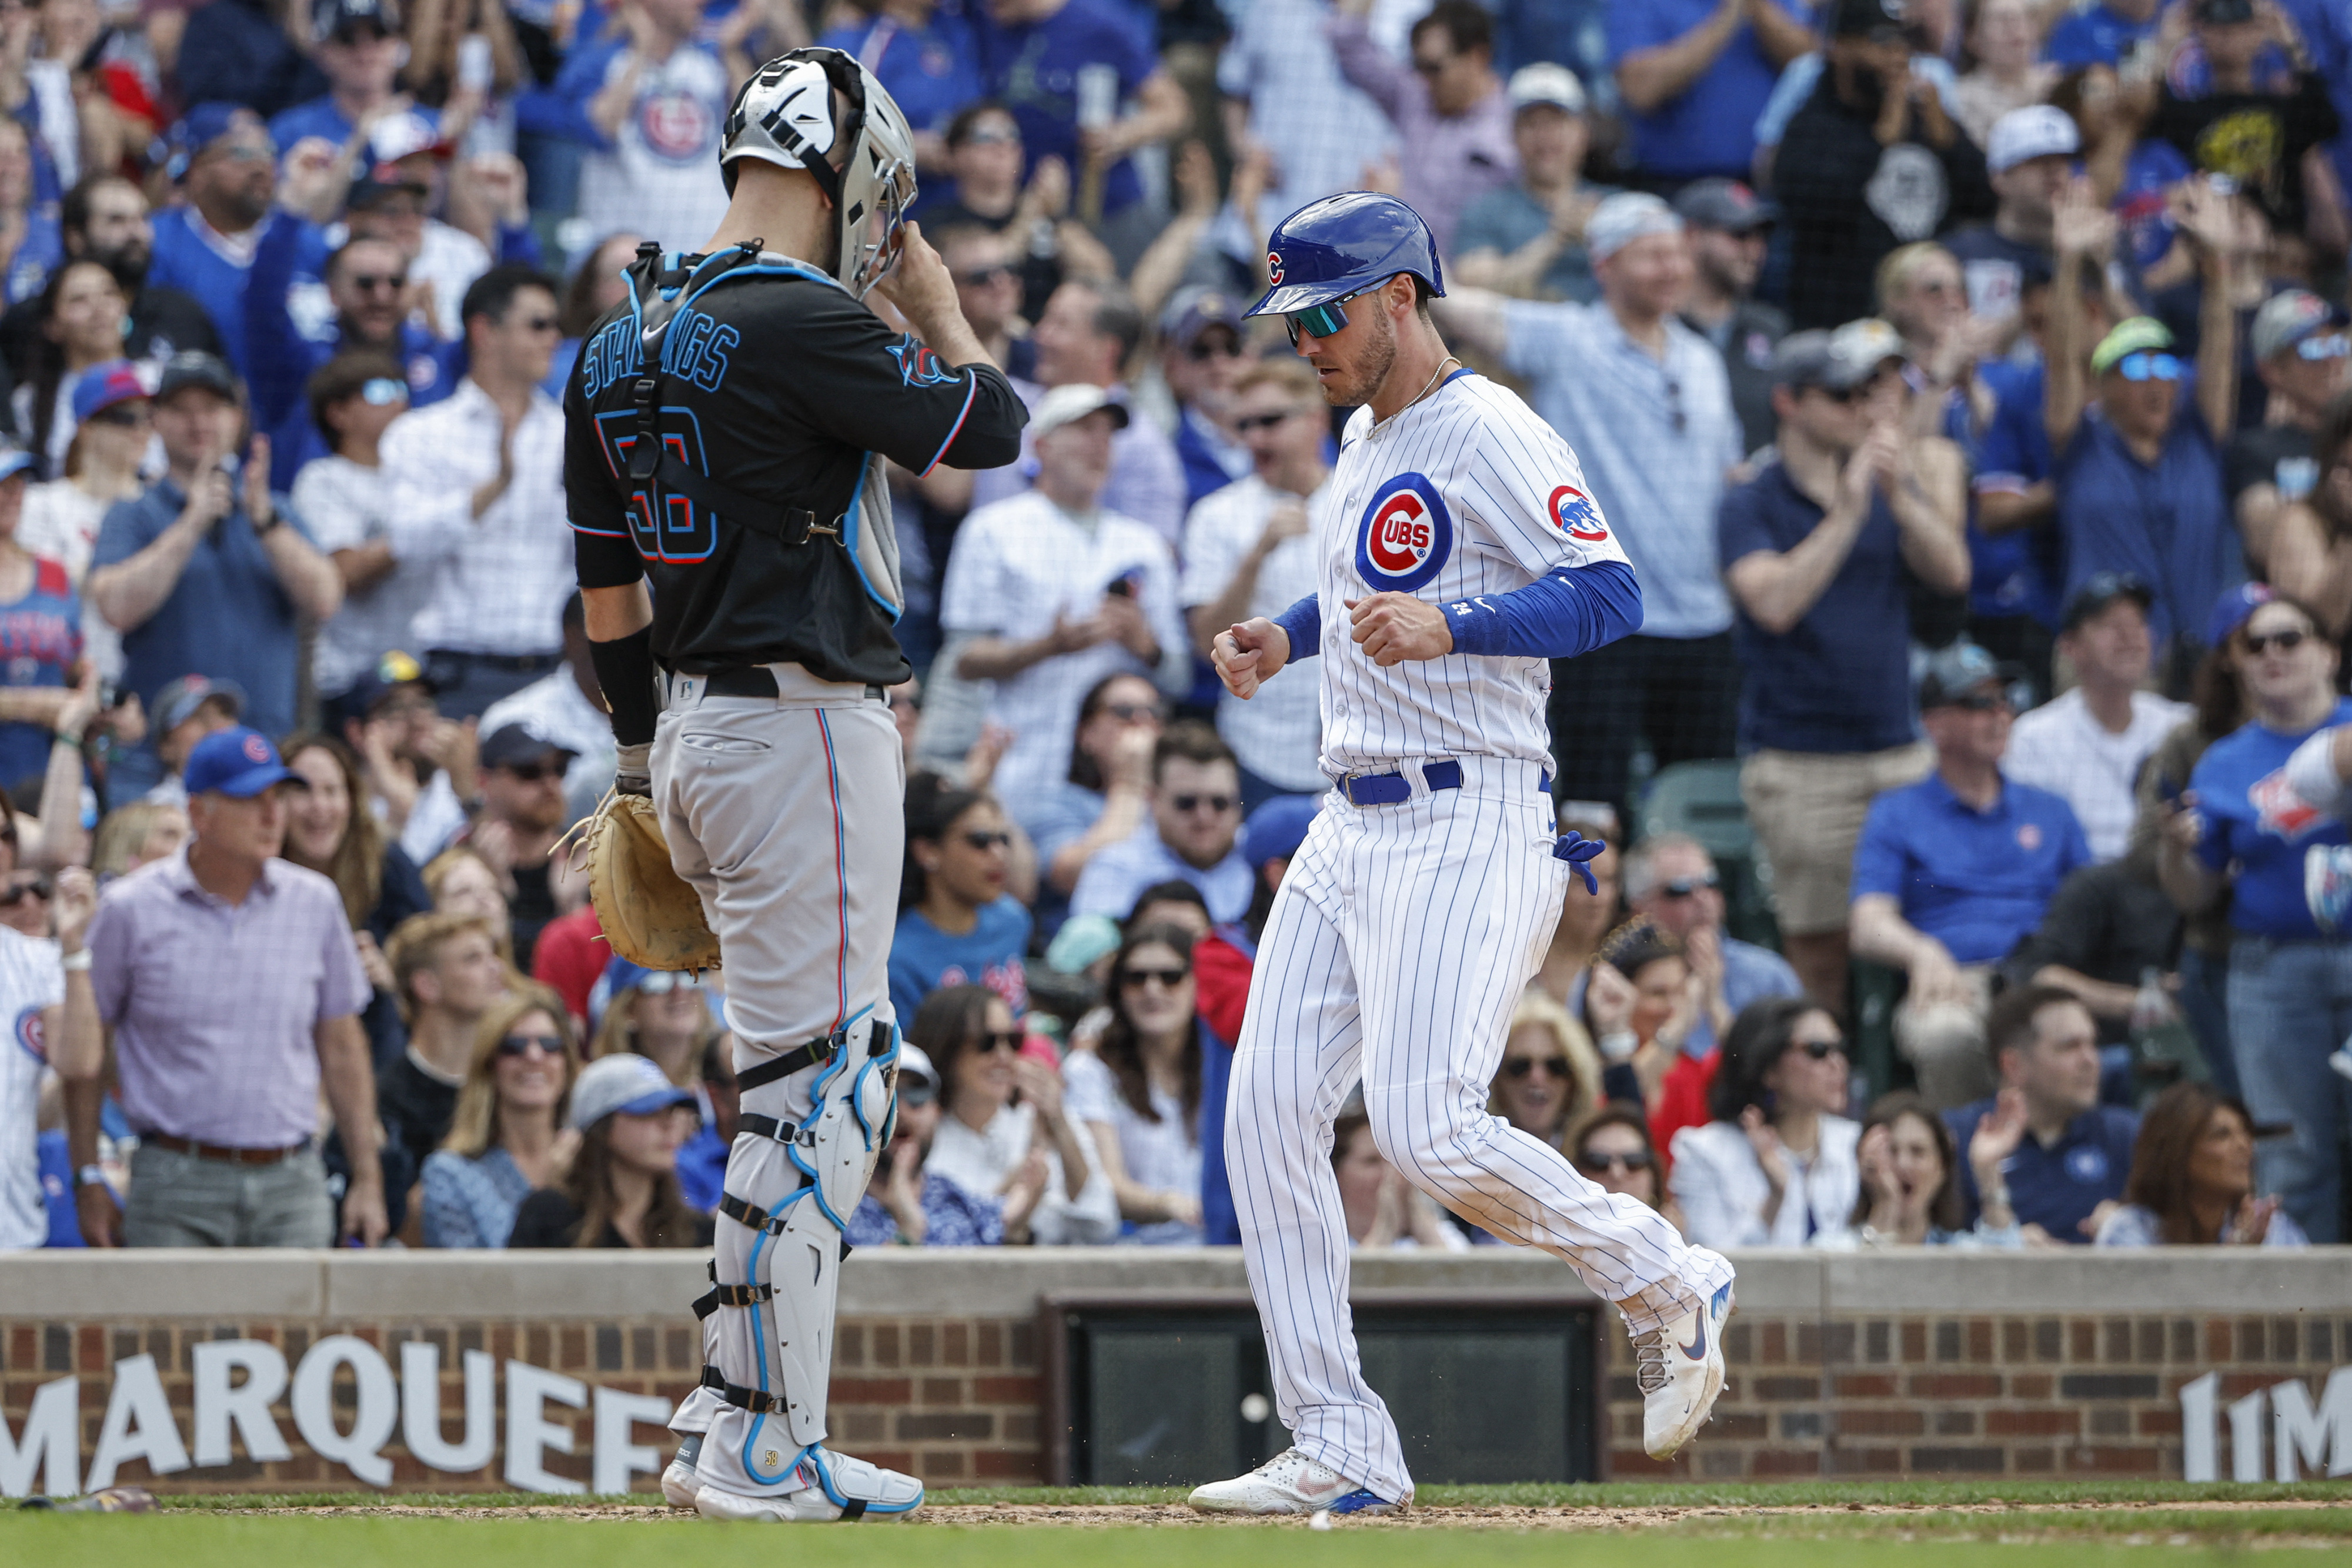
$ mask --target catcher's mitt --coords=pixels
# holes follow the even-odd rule
[[[654,970],[698,970],[718,967],[720,956],[718,940],[708,925],[698,894],[676,872],[653,805],[644,795],[610,793],[583,824],[580,844],[586,856],[591,901],[611,950],[632,962]]]

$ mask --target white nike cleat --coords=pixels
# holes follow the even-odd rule
[[[1733,1288],[1727,1281],[1698,1308],[1669,1320],[1658,1329],[1633,1340],[1636,1382],[1644,1397],[1644,1448],[1652,1458],[1668,1459],[1688,1443],[1709,1416],[1726,1381],[1721,1333],[1733,1309]]]
[[[794,1479],[805,1484],[775,1495],[750,1496],[727,1491],[705,1481],[695,1493],[695,1505],[703,1518],[728,1521],[782,1522],[900,1519],[914,1512],[924,1502],[924,1488],[916,1479],[821,1448],[811,1448],[795,1469]]]
[[[1397,1511],[1401,1505],[1381,1498],[1293,1448],[1250,1473],[1233,1479],[1202,1485],[1190,1494],[1190,1506],[1203,1512],[1250,1515],[1311,1515],[1318,1512],[1382,1514]]]
[[[681,1433],[679,1446],[672,1460],[661,1475],[661,1490],[669,1507],[688,1511],[696,1511],[696,1493],[699,1485],[696,1467],[704,1433]]]

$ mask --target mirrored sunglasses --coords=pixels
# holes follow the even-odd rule
[[[408,400],[409,391],[404,382],[391,377],[376,377],[368,379],[362,385],[360,394],[364,402],[372,406],[383,407]]]
[[[1346,327],[1349,318],[1342,306],[1359,296],[1356,291],[1300,311],[1286,313],[1283,318],[1291,345],[1296,349],[1303,333],[1320,339],[1334,336]]]
[[[2296,352],[2304,361],[2314,361],[2341,358],[2352,353],[2352,338],[2340,332],[2307,337],[2296,344]]]
[[[2183,363],[2176,355],[2166,352],[2140,351],[2124,356],[2115,368],[2127,382],[2141,382],[2149,381],[2176,382],[2182,378]]]

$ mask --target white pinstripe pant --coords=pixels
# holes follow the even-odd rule
[[[1335,1113],[1360,1075],[1372,1132],[1381,1153],[1423,1191],[1498,1237],[1559,1255],[1640,1333],[1690,1308],[1732,1276],[1727,1260],[1686,1245],[1655,1211],[1590,1183],[1558,1152],[1486,1112],[1489,1083],[1501,1060],[1508,1018],[1558,922],[1570,871],[1550,855],[1552,810],[1534,764],[1465,758],[1465,789],[1415,794],[1403,804],[1360,808],[1328,797],[1279,889],[1258,953],[1227,1106],[1226,1151],[1251,1284],[1265,1335],[1280,1419],[1305,1453],[1390,1500],[1410,1498],[1412,1489],[1392,1419],[1361,1373],[1348,1301],[1349,1243],[1330,1155]]]

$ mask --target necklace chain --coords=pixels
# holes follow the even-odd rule
[[[1416,396],[1385,420],[1376,422],[1374,428],[1378,428],[1390,423],[1427,397],[1437,385],[1447,365],[1460,363],[1456,357],[1449,354],[1440,363],[1429,381]]]

